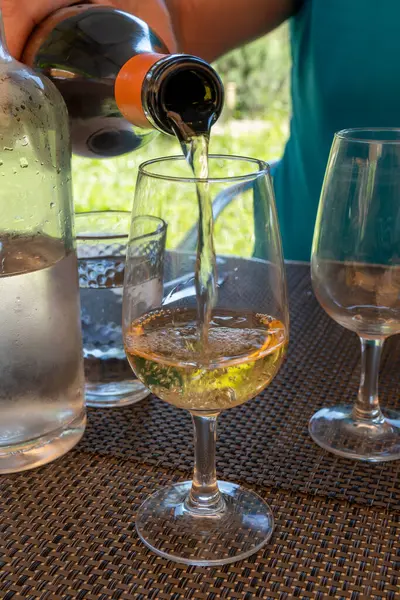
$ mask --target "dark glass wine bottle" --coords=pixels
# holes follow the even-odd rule
[[[215,121],[221,112],[223,103],[223,88],[220,78],[212,67],[200,58],[183,54],[170,55],[166,46],[144,22],[131,15],[107,6],[87,5],[76,5],[58,11],[50,16],[34,30],[25,50],[23,60],[53,81],[63,96],[68,107],[73,151],[78,154],[100,158],[120,155],[141,147],[153,138],[156,130],[172,134],[171,122],[167,115],[170,111],[178,113],[190,124],[205,123],[208,117]]]

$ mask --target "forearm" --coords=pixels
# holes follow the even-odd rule
[[[242,44],[258,37],[270,31],[294,14],[297,0],[164,0],[169,11],[180,51],[197,55],[211,62],[224,53]]]
[[[177,51],[176,38],[178,43],[179,51],[190,53],[211,61],[231,49],[272,30],[295,12],[295,7],[303,0],[85,0],[97,4],[107,4],[131,13],[146,21],[162,38],[171,52]],[[33,28],[52,12],[60,8],[73,4],[77,0],[0,0],[4,19],[7,39],[13,56],[19,57]]]

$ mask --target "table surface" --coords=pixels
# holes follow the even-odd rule
[[[1,600],[32,599],[111,600],[135,598],[164,600],[277,599],[303,598],[321,600],[326,598],[390,600],[400,598],[400,479],[400,461],[378,464],[365,464],[335,457],[321,450],[309,439],[307,421],[318,408],[352,400],[358,388],[360,357],[358,337],[334,323],[319,306],[313,294],[307,265],[287,265],[291,313],[291,339],[287,361],[270,387],[255,400],[223,414],[220,419],[218,451],[218,476],[254,489],[272,505],[277,527],[269,543],[258,553],[239,563],[213,568],[183,566],[158,557],[141,544],[134,528],[135,514],[143,499],[162,485],[190,478],[192,465],[192,433],[189,415],[152,397],[125,409],[89,410],[87,432],[79,445],[64,457],[38,470],[0,477],[0,596]],[[395,407],[399,400],[400,342],[395,336],[386,343],[382,362],[380,388],[382,406]]]

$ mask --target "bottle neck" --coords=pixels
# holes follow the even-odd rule
[[[1,7],[0,10],[0,61],[3,62],[10,62],[12,59],[9,52],[6,41],[2,12]]]
[[[153,127],[164,133],[173,134],[169,112],[177,113],[188,125],[197,118],[211,125],[220,115],[223,104],[223,85],[218,75],[210,65],[201,59],[190,55],[179,54],[175,55],[165,55],[152,53],[134,55],[121,69],[116,79],[115,86],[115,98],[119,109],[128,121],[140,127],[149,128]],[[212,122],[207,122],[207,114],[210,118]]]
[[[144,113],[151,124],[162,132],[172,134],[174,133],[168,112],[176,112],[189,125],[193,124],[196,130],[195,120],[198,119],[207,124],[206,130],[218,119],[222,110],[224,97],[223,85],[217,73],[205,60],[189,55],[178,54],[166,56],[154,64],[147,73],[142,86],[142,101]]]

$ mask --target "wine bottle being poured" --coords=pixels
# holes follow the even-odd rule
[[[139,148],[152,139],[157,129],[165,133],[174,133],[165,111],[176,111],[187,122],[196,122],[196,110],[218,119],[223,103],[223,90],[221,82],[213,68],[201,59],[188,55],[170,55],[166,46],[144,22],[132,15],[107,6],[85,4],[67,7],[52,14],[34,30],[24,51],[23,61],[51,79],[63,96],[68,108],[73,151],[81,155],[100,158],[120,155]]]

